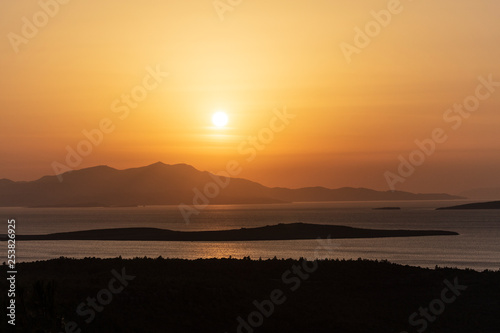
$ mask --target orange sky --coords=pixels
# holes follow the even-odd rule
[[[54,6],[55,0],[41,0],[52,16],[41,13],[42,7],[38,1],[0,1],[0,106],[0,178],[32,180],[54,172],[54,162],[65,164],[67,146],[75,149],[85,138],[81,131],[96,129],[104,118],[112,127],[75,168],[106,164],[116,168],[136,167],[157,162],[190,164],[201,170],[221,171],[231,158],[242,162],[243,170],[241,176],[271,186],[299,187],[320,185],[333,188],[347,186],[389,189],[384,173],[388,171],[398,174],[399,156],[408,157],[417,147],[414,141],[430,138],[435,128],[444,128],[448,137],[404,182],[396,185],[396,189],[420,192],[455,192],[475,187],[500,186],[498,171],[500,167],[500,86],[455,130],[442,118],[447,109],[475,93],[479,76],[500,82],[500,3],[495,0],[473,1],[401,1],[397,14],[391,14],[391,21],[348,61],[341,48],[342,43],[355,44],[355,30],[374,20],[371,11],[387,10],[389,1],[318,1],[278,0],[270,2],[245,1],[219,16],[211,0],[197,1],[149,0],[145,1],[72,1]],[[237,149],[268,126],[274,115],[273,110],[285,108],[296,117],[250,161]],[[148,94],[125,115],[121,97],[134,91]],[[211,115],[219,109],[227,112],[230,118],[228,127],[216,130],[211,123]],[[35,32],[23,26],[36,20],[40,25]],[[169,75],[158,74],[157,80],[147,76],[156,69]],[[151,89],[137,88],[145,83]]]

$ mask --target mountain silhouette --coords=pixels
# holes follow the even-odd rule
[[[246,179],[220,177],[205,171],[200,171],[187,164],[169,165],[159,162],[148,166],[121,170],[115,169],[108,166],[98,166],[67,172],[61,175],[62,181],[56,176],[46,176],[34,181],[15,181],[0,179],[0,206],[57,207],[92,206],[126,206],[180,204],[192,205],[194,199],[199,204],[242,204],[331,201],[409,200],[448,200],[461,198],[446,194],[419,194],[397,191],[379,191],[363,188],[349,188],[329,189],[322,187],[315,187],[295,189],[281,188],[270,188]]]

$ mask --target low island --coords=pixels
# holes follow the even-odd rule
[[[491,201],[493,202],[488,202],[474,203],[459,205],[454,206],[437,208],[437,210],[470,210],[474,209],[478,210],[483,209],[500,209],[500,201]]]
[[[126,228],[102,229],[35,235],[18,235],[16,239],[25,241],[34,240],[72,240],[135,241],[252,241],[275,240],[292,240],[326,238],[338,239],[343,238],[364,238],[397,237],[438,236],[446,236],[459,235],[454,231],[431,230],[396,230],[366,229],[343,226],[300,223],[293,223],[251,228],[215,231],[177,231],[154,228]]]

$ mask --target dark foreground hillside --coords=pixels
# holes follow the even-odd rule
[[[447,269],[424,269],[381,262],[365,261],[330,261],[308,262],[292,260],[268,260],[264,261],[224,259],[203,260],[141,259],[90,259],[76,260],[63,258],[42,262],[17,264],[17,332],[256,332],[339,332],[343,333],[392,332],[469,332],[500,333],[500,272]],[[0,281],[2,308],[6,309],[6,279]],[[2,314],[2,329],[8,317]]]

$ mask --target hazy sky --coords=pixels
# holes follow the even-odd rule
[[[480,86],[479,76],[500,83],[500,2],[496,0],[462,1],[402,0],[399,6],[391,1],[302,1],[296,0],[244,1],[228,10],[228,0],[219,1],[217,12],[212,0],[145,0],[70,1],[60,5],[55,0],[29,1],[0,1],[0,178],[32,180],[54,172],[54,162],[66,165],[67,149],[87,148],[83,132],[105,127],[101,143],[92,144],[90,153],[74,165],[76,169],[103,164],[118,168],[138,167],[160,161],[170,164],[188,163],[202,170],[221,171],[232,158],[240,161],[244,169],[240,176],[271,186],[368,187],[387,191],[386,171],[398,176],[399,155],[407,159],[417,147],[415,140],[429,139],[436,128],[442,128],[447,138],[436,144],[436,151],[425,156],[413,154],[414,161],[423,162],[405,180],[394,185],[397,189],[419,192],[455,192],[475,187],[500,186],[500,85]],[[276,110],[285,109],[296,117],[269,138],[269,127]],[[224,110],[230,117],[229,127],[217,129],[211,124],[211,115],[218,110]],[[250,137],[259,135],[267,142],[256,142],[259,149],[255,158],[249,161]],[[474,113],[446,111],[465,100],[471,103]],[[375,23],[373,13],[383,11],[377,17],[383,24]],[[139,100],[124,101],[132,93]],[[359,36],[360,30],[368,29],[369,35]]]

